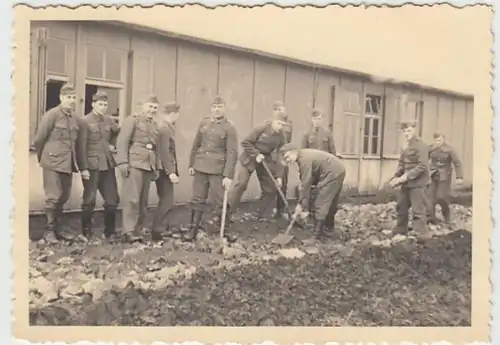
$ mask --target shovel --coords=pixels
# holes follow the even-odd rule
[[[228,190],[226,189],[224,190],[223,205],[222,214],[221,218],[220,237],[220,245],[221,245],[220,250],[223,254],[226,247],[226,242],[224,236],[225,223],[226,221],[227,208]]]
[[[283,202],[286,208],[287,213],[291,220],[293,216],[290,210],[290,207],[286,198],[283,192],[278,184],[276,180],[273,176],[265,161],[262,161],[261,163],[269,176],[272,180],[273,181],[281,199]],[[299,222],[297,222],[297,226],[298,225],[302,228],[304,228],[304,225]]]
[[[293,235],[289,235],[290,232],[293,227],[293,226],[296,221],[298,214],[299,213],[295,213],[292,217],[291,221],[287,228],[285,233],[277,235],[271,242],[275,244],[284,245],[288,244],[294,237]]]

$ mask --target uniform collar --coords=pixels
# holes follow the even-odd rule
[[[69,116],[71,117],[73,114],[73,112],[71,110],[65,109],[61,106],[63,105],[59,105],[60,110],[64,115]]]
[[[223,116],[219,118],[218,118],[211,116],[211,122],[214,123],[220,123],[224,122],[226,118],[224,117],[226,116]]]

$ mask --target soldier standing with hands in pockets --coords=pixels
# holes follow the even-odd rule
[[[149,191],[151,181],[158,179],[158,152],[157,148],[158,128],[155,118],[159,107],[157,96],[151,96],[144,101],[141,112],[127,117],[124,121],[117,140],[117,155],[116,160],[123,179],[122,183],[123,217],[123,233],[125,242],[136,242],[142,240],[141,230],[146,216]]]
[[[183,235],[183,240],[189,242],[195,240],[197,235],[208,197],[210,188],[214,188],[216,197],[215,204],[219,207],[222,203],[222,196],[223,188],[227,190],[231,187],[235,166],[237,159],[237,133],[234,124],[225,117],[225,103],[221,96],[217,96],[212,103],[211,108],[211,115],[204,118],[201,122],[197,130],[192,147],[189,164],[189,171],[190,175],[194,176],[193,183],[193,187],[191,221],[190,230]],[[225,231],[225,238],[230,242],[236,241],[238,237]]]

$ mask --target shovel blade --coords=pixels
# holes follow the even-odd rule
[[[277,236],[272,240],[272,243],[276,244],[285,245],[292,241],[294,237],[295,236],[281,234]]]

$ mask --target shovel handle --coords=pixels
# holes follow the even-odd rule
[[[221,220],[220,236],[221,240],[223,239],[224,235],[225,224],[226,220],[227,208],[228,190],[226,188],[224,191],[223,204]]]
[[[298,216],[298,215],[296,212],[294,215],[293,213],[292,219],[286,230],[285,235],[285,236],[289,234],[289,233],[293,227],[294,223],[295,223]]]
[[[272,174],[265,161],[262,161],[261,163],[269,176],[272,180],[281,198],[287,209],[287,212],[290,217],[292,217],[292,214],[291,214],[289,205],[287,200],[276,180]]]

